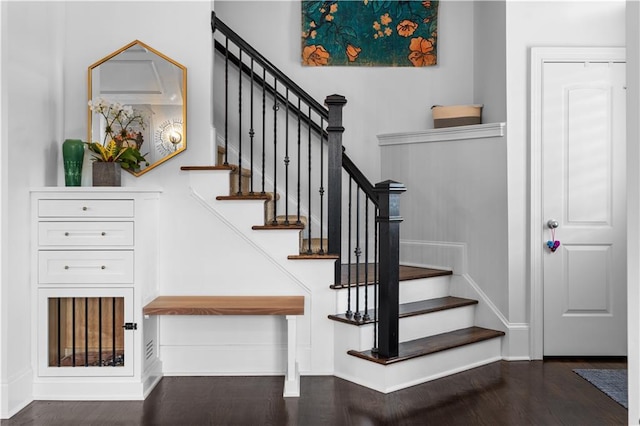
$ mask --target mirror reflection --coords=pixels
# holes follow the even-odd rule
[[[149,163],[137,171],[129,171],[138,176],[150,170],[186,149],[186,67],[139,41],[136,40],[90,66],[88,72],[89,109],[88,114],[88,140],[105,145],[113,139],[119,146],[136,147]]]

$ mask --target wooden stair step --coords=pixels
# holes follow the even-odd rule
[[[198,171],[219,170],[228,170],[232,171],[234,170],[234,166],[230,165],[207,165],[205,166],[182,166],[181,165],[180,170],[187,171]]]
[[[273,193],[262,193],[256,192],[252,194],[248,193],[236,194],[224,196],[216,196],[216,200],[262,200],[269,201],[273,200]]]
[[[291,260],[307,260],[314,259],[318,260],[325,259],[330,259],[335,260],[340,258],[340,256],[339,255],[329,254],[319,254],[316,253],[312,254],[307,254],[289,255],[287,258]]]
[[[352,287],[356,286],[356,274],[358,279],[357,285],[373,284],[375,279],[374,274],[374,264],[365,265],[361,264],[357,266],[354,264],[350,265],[344,264],[341,267],[341,280],[340,284],[331,285],[330,288],[337,289]],[[426,268],[400,265],[399,274],[399,280],[401,281],[442,276],[452,275],[452,271],[430,268]],[[367,273],[367,279],[365,284],[365,270]],[[351,284],[349,281],[349,272],[351,276]]]
[[[389,365],[400,362],[467,345],[503,336],[506,334],[501,331],[488,329],[474,326],[436,335],[399,343],[399,352],[397,357],[389,358],[384,358],[370,350],[364,351],[349,350],[347,354],[369,361],[384,365]]]
[[[431,313],[439,311],[477,304],[477,300],[462,298],[451,296],[436,298],[413,302],[405,303],[399,305],[399,318],[402,318]],[[369,319],[356,321],[353,317],[349,318],[344,314],[328,315],[329,319],[358,326],[374,323],[374,309],[368,309]]]
[[[265,225],[256,225],[252,226],[252,230],[286,230],[290,229],[303,230],[305,226],[302,224],[299,225],[294,223],[287,225],[279,223],[275,224],[269,223]]]

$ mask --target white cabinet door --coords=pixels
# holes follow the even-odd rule
[[[134,329],[125,329],[125,323],[134,324],[133,288],[94,288],[90,289],[72,288],[45,288],[38,290],[38,375],[43,376],[74,377],[97,376],[133,376],[134,368],[134,339],[139,331]]]

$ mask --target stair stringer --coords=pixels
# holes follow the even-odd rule
[[[248,242],[263,257],[267,259],[301,288],[306,294],[304,322],[308,323],[309,335],[307,340],[299,339],[298,348],[299,371],[303,375],[330,375],[334,373],[333,356],[333,323],[326,318],[330,314],[335,313],[335,296],[329,286],[333,279],[335,259],[290,260],[286,257],[292,254],[297,254],[299,250],[299,230],[253,230],[251,226],[263,224],[264,214],[264,200],[217,200],[215,196],[229,194],[229,171],[208,170],[191,172],[189,176],[192,195],[223,223]]]

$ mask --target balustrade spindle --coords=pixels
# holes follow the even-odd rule
[[[250,139],[250,177],[249,194],[254,195],[254,182],[253,178],[254,176],[253,172],[254,168],[254,138],[255,134],[254,125],[254,88],[255,84],[253,84],[255,79],[254,70],[254,60],[255,59],[251,58],[251,66],[250,77],[251,81],[250,88],[250,129],[249,133]]]
[[[224,106],[225,110],[224,121],[225,150],[224,155],[224,160],[223,164],[228,167],[228,140],[229,142],[228,133],[228,128],[229,130],[228,121],[228,84],[229,78],[228,74],[229,54],[229,39],[225,37],[225,95]]]
[[[265,176],[266,166],[265,162],[266,136],[266,71],[267,70],[263,69],[262,84],[262,155],[261,178],[261,194],[265,195]]]
[[[307,173],[308,181],[308,204],[307,206],[309,214],[308,215],[307,225],[308,229],[308,249],[307,253],[312,255],[312,222],[311,218],[312,204],[312,161],[312,148],[311,141],[312,143],[311,135],[312,137],[311,129],[312,131],[311,118],[311,107],[309,106],[307,115],[308,119],[308,175]]]
[[[238,69],[238,174],[237,178],[238,182],[238,186],[237,195],[242,195],[242,136],[243,132],[242,125],[242,66],[239,66]],[[239,54],[239,63],[242,64],[242,49],[240,49]]]
[[[324,248],[324,191],[325,193],[324,184],[324,136],[322,133],[320,136],[320,186],[319,193],[320,197],[319,201],[320,211],[320,221],[319,223],[320,229],[319,233],[320,237],[320,243],[319,254],[322,255],[325,253]],[[320,120],[320,125],[321,129],[324,129],[324,120],[322,117]]]
[[[348,205],[347,212],[348,222],[347,237],[348,241],[347,256],[348,279],[347,300],[347,309],[346,314],[347,318],[351,318],[353,316],[353,312],[351,309],[351,286],[352,280],[351,281],[352,264],[351,257],[352,241],[353,241],[352,234],[352,185],[354,179],[350,178],[348,188]]]
[[[364,314],[362,319],[369,322],[370,318],[368,307],[369,277],[369,225],[370,227],[369,218],[369,206],[370,202],[365,197],[365,251],[364,274],[364,280],[365,284],[364,289]]]
[[[298,97],[297,125],[297,199],[297,219],[296,224],[301,226],[301,219],[300,221],[301,213],[301,166],[302,162],[301,153],[301,101]]]
[[[277,166],[278,162],[277,147],[277,112],[279,109],[277,92],[277,88],[278,80],[274,77],[273,94],[273,112],[274,110],[273,119],[273,153],[274,157],[273,174],[273,188],[274,188],[272,201],[273,207],[273,213],[272,224],[277,226],[277,196],[276,192],[277,186]]]
[[[286,88],[285,93],[286,93],[285,124],[285,157],[284,161],[285,169],[285,198],[284,196],[285,204],[285,217],[284,224],[288,226],[289,224],[289,165],[290,161],[289,156],[289,90],[290,89]]]
[[[356,287],[355,291],[356,295],[356,309],[354,319],[359,322],[362,317],[360,311],[360,257],[361,253],[360,244],[360,192],[359,188],[356,188],[356,229],[355,240],[356,246],[354,250],[355,259],[356,265]],[[366,282],[365,285],[366,288]]]

